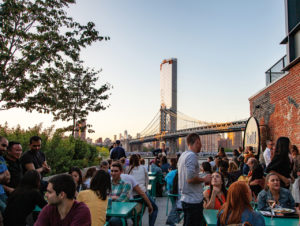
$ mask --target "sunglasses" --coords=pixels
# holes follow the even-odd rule
[[[7,145],[5,144],[1,144],[2,147],[7,147]]]

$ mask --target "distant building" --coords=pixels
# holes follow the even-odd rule
[[[219,144],[218,142],[221,138],[220,134],[208,134],[206,135],[201,135],[200,137],[202,145],[202,151],[205,152],[217,152]]]
[[[117,139],[117,135],[114,135],[114,143]]]
[[[221,138],[218,142],[218,147],[228,148],[232,149],[232,140],[228,138]]]
[[[76,129],[74,137],[77,139],[86,140],[86,121],[84,120],[85,121],[77,122],[76,125]]]
[[[170,58],[172,59],[167,59],[162,61],[160,65],[160,85],[161,105],[161,109],[166,109],[171,111],[174,115],[172,116],[168,114],[163,114],[165,113],[161,112],[161,120],[160,131],[176,131],[177,129],[177,116],[176,118],[177,112],[177,59],[175,58]]]
[[[90,144],[94,143],[93,142],[93,140],[92,139],[88,137],[87,139],[86,137],[86,142]]]
[[[108,147],[112,145],[112,143],[111,139],[107,138],[105,138],[103,142],[103,145]]]
[[[102,137],[99,137],[95,142],[96,144],[101,145],[102,145],[103,141]]]

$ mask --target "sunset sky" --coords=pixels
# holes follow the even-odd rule
[[[93,21],[102,36],[110,36],[111,40],[95,43],[82,52],[82,58],[88,66],[103,70],[100,74],[99,85],[106,82],[110,83],[113,87],[110,98],[106,104],[111,106],[106,110],[96,113],[91,113],[88,117],[88,121],[96,132],[87,136],[94,138],[103,137],[112,137],[127,130],[129,134],[135,136],[137,132],[141,132],[157,113],[160,106],[160,66],[163,59],[178,58],[178,110],[185,114],[203,121],[216,122],[233,121],[249,117],[249,98],[265,86],[265,71],[286,54],[285,46],[278,44],[285,36],[284,0],[253,0],[249,1],[233,0],[188,0],[184,1],[176,0],[77,0],[76,4],[67,9],[71,16],[82,23]],[[68,124],[63,122],[52,122],[52,116],[35,113],[27,113],[17,108],[0,112],[2,124],[7,121],[10,127],[19,124],[24,128],[41,123],[46,127],[54,124],[56,128]]]

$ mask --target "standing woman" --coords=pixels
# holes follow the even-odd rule
[[[102,226],[105,224],[106,218],[106,214],[108,199],[108,195],[107,195],[111,190],[111,183],[109,174],[103,170],[99,170],[96,174],[92,179],[90,185],[90,189],[79,192],[77,199],[80,202],[84,202],[88,207],[90,211],[92,220],[92,226]]]
[[[77,197],[78,193],[83,190],[86,190],[87,188],[87,186],[83,183],[83,179],[81,171],[78,167],[72,167],[69,171],[69,173],[73,178],[76,185],[76,192],[75,196]]]
[[[225,203],[226,199],[227,191],[225,187],[225,183],[224,178],[222,174],[218,172],[214,172],[212,175],[212,178],[210,188],[204,192],[204,203],[203,207],[206,209],[220,209],[223,204]]]
[[[267,173],[271,173],[275,174],[279,177],[281,186],[288,189],[290,185],[291,181],[291,175],[290,177],[291,171],[291,164],[289,156],[290,145],[291,146],[289,138],[285,137],[279,137],[277,141],[274,156],[271,162],[268,166],[266,170]]]
[[[223,225],[238,224],[248,222],[252,225],[259,226],[264,226],[265,224],[264,218],[258,213],[254,211],[250,203],[251,201],[251,191],[246,183],[241,181],[237,181],[232,184],[229,188],[226,201],[219,211],[217,226]]]

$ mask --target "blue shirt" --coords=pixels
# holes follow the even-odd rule
[[[241,218],[241,222],[239,223],[249,222],[251,225],[256,226],[265,226],[265,221],[263,217],[260,213],[254,211],[248,210],[250,209],[245,209],[242,214]],[[221,215],[223,211],[221,211],[221,213],[218,217],[217,225],[219,226],[221,225],[219,221],[220,219],[220,215]]]
[[[2,155],[1,157],[0,155],[0,174],[4,173],[7,169],[8,170],[5,160]],[[0,194],[5,194],[5,192],[3,187],[0,183]]]
[[[295,202],[293,197],[292,196],[291,192],[287,189],[281,187],[279,192],[279,196],[278,203],[281,207],[286,208],[294,209],[295,207]],[[260,210],[270,210],[270,208],[267,202],[267,200],[274,200],[274,199],[269,189],[268,191],[262,190],[258,195],[258,205],[257,209]]]
[[[167,183],[167,189],[170,193],[172,191],[173,185],[173,181],[177,172],[178,172],[177,168],[176,170],[173,170],[168,173],[165,178],[165,180]]]

